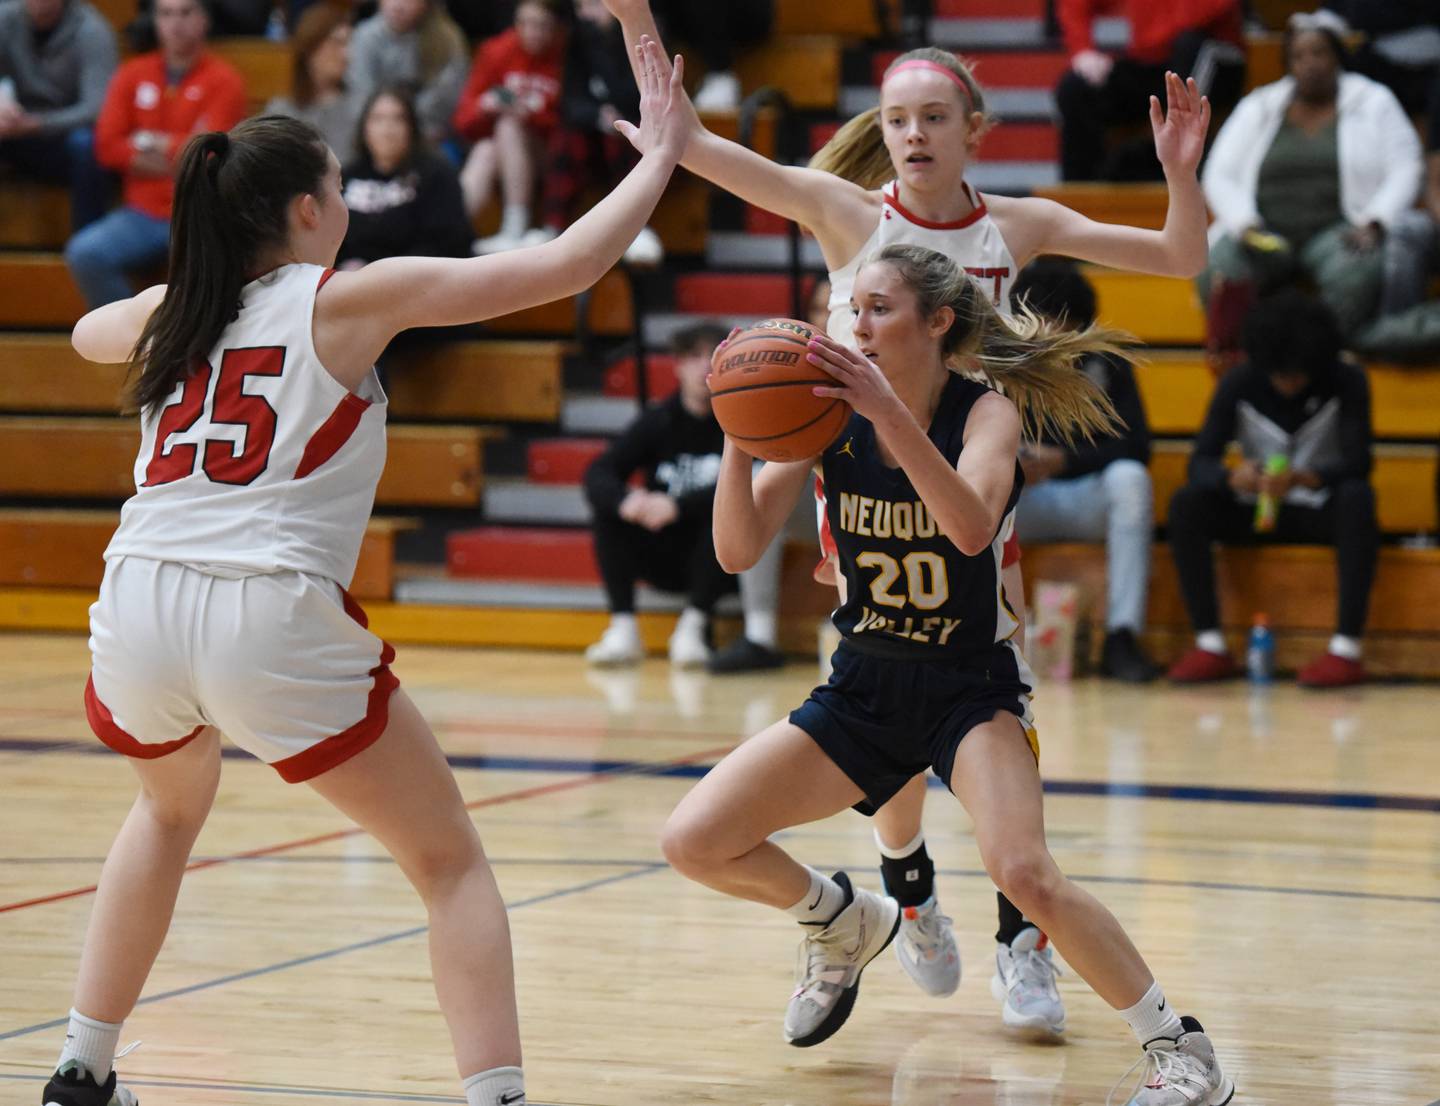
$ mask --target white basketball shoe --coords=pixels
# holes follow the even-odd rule
[[[991,981],[992,996],[1002,1004],[1003,1023],[1012,1028],[1040,1030],[1057,1036],[1065,1031],[1066,1014],[1054,980],[1061,970],[1054,963],[1053,952],[1043,934],[1035,926],[1027,926],[1010,945],[997,944],[996,969]]]
[[[961,961],[951,919],[940,912],[934,895],[921,904],[902,908],[900,924],[895,944],[896,955],[903,969],[920,988],[931,996],[942,997],[953,994],[958,988],[961,976]]]
[[[1196,1019],[1185,1015],[1181,1020],[1184,1031],[1177,1039],[1162,1037],[1146,1043],[1142,1056],[1120,1080],[1107,1098],[1107,1106],[1114,1106],[1116,1092],[1138,1065],[1143,1068],[1131,1094],[1125,1101],[1127,1106],[1226,1106],[1234,1096],[1235,1084],[1222,1070],[1211,1042]]]

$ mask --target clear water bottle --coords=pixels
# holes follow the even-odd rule
[[[1247,650],[1247,670],[1250,681],[1258,683],[1269,683],[1275,676],[1275,654],[1274,639],[1268,624],[1268,615],[1261,613],[1256,615],[1250,632]]]

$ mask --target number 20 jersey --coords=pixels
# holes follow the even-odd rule
[[[141,443],[134,474],[136,492],[122,508],[121,522],[106,552],[106,560],[126,555],[184,563],[220,575],[239,576],[286,571],[311,572],[346,586],[352,577],[385,459],[385,396],[373,369],[355,394],[328,373],[316,353],[312,340],[315,296],[328,274],[320,266],[292,263],[244,286],[237,314],[209,355],[159,408],[143,414]]]
[[[1000,524],[988,547],[976,556],[966,556],[941,530],[902,469],[888,467],[880,456],[872,423],[855,414],[847,427],[821,457],[827,517],[846,582],[845,601],[832,618],[848,643],[863,651],[889,656],[941,659],[987,649],[1013,635],[1019,624],[1002,590],[1003,533],[1023,487],[1023,476],[1017,463],[1014,484]],[[985,385],[953,374],[945,385],[928,435],[952,468],[959,461],[967,419],[974,404],[991,390]]]

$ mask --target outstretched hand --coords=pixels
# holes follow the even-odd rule
[[[808,343],[807,361],[834,377],[838,387],[818,386],[812,389],[814,395],[841,399],[879,428],[903,413],[905,409],[885,375],[875,364],[858,352],[816,332]]]
[[[1183,81],[1175,72],[1166,72],[1166,103],[1163,115],[1158,97],[1150,96],[1150,117],[1158,159],[1167,172],[1193,175],[1203,154],[1211,117],[1210,102],[1200,93],[1194,78]]]
[[[626,120],[616,120],[615,127],[642,155],[651,152],[668,156],[678,162],[699,122],[683,86],[684,60],[677,54],[672,64],[661,55],[658,43],[646,35],[636,49],[640,62],[640,123],[638,127]]]

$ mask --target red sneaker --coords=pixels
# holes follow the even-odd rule
[[[1297,681],[1301,686],[1318,689],[1351,686],[1367,682],[1368,676],[1361,662],[1327,652],[1300,669],[1297,675]]]
[[[1179,683],[1195,683],[1219,681],[1233,678],[1239,675],[1239,669],[1228,654],[1217,654],[1195,646],[1185,654],[1169,669],[1168,680]]]

